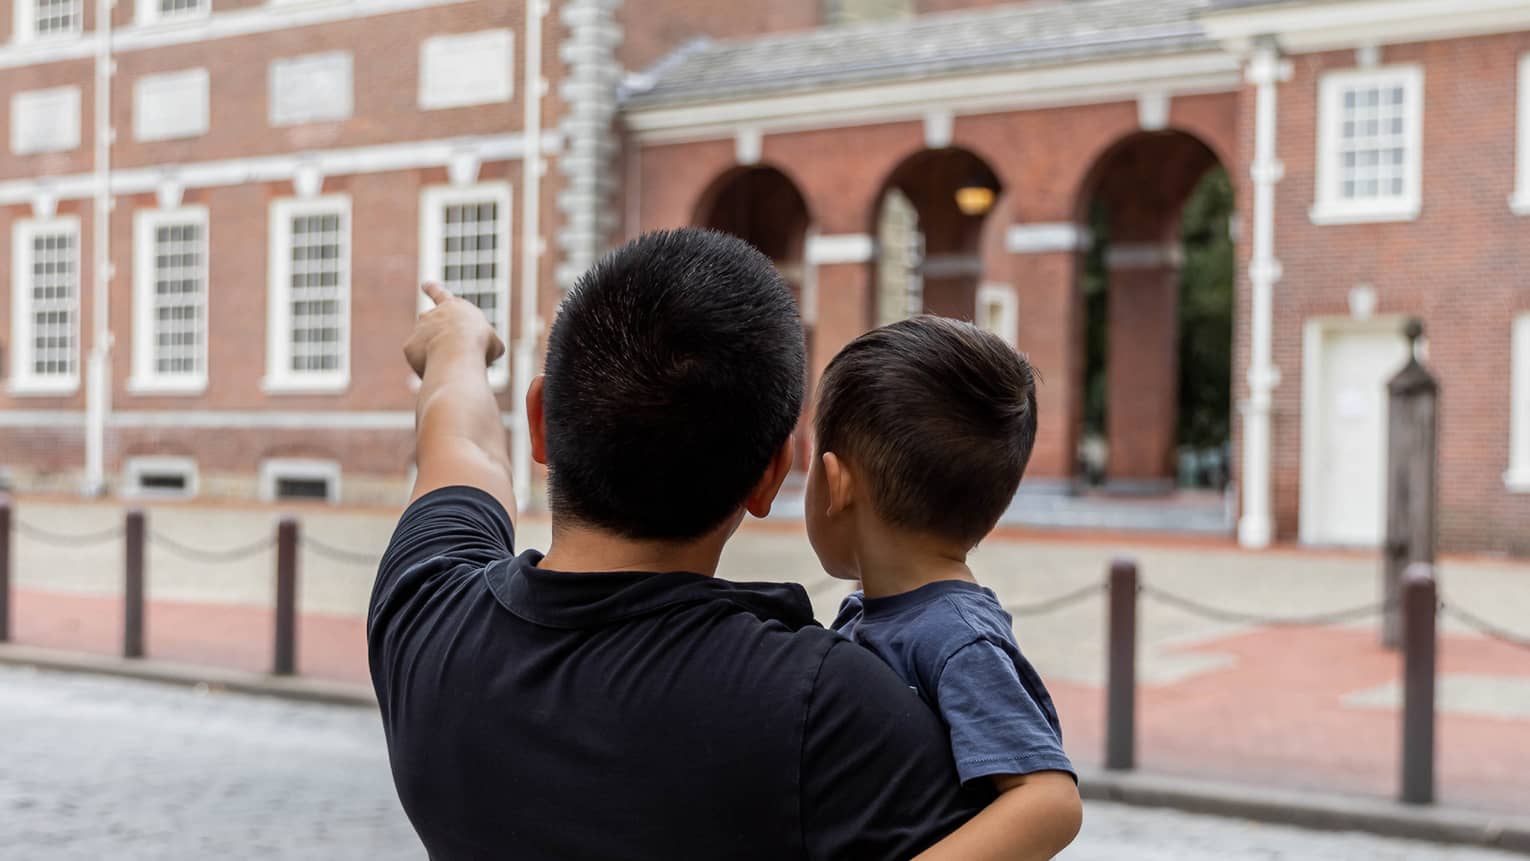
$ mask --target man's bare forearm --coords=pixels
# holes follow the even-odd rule
[[[418,470],[413,499],[440,487],[465,484],[481,489],[498,499],[513,518],[516,509],[510,459],[500,408],[488,383],[483,352],[471,349],[433,352],[425,368],[416,409],[416,462]]]

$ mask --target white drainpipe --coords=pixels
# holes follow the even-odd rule
[[[1242,468],[1243,508],[1237,531],[1242,547],[1264,548],[1273,540],[1271,468],[1272,435],[1271,430],[1272,391],[1280,383],[1280,371],[1273,365],[1272,348],[1273,289],[1281,276],[1281,266],[1274,253],[1275,189],[1283,174],[1283,165],[1276,156],[1277,110],[1277,83],[1290,79],[1291,65],[1281,59],[1273,43],[1257,47],[1247,67],[1247,80],[1256,87],[1255,148],[1251,174],[1253,185],[1253,215],[1251,259],[1249,273],[1251,285],[1250,325],[1249,400],[1241,406],[1244,419],[1244,454]]]
[[[540,264],[545,248],[540,234],[541,178],[545,169],[541,147],[543,97],[547,85],[542,73],[543,20],[548,11],[548,0],[528,0],[526,7],[524,66],[525,87],[523,130],[526,147],[522,162],[523,167],[522,264],[520,299],[520,333],[514,347],[513,366],[516,419],[512,422],[511,449],[515,496],[522,511],[530,504],[531,475],[532,469],[525,399],[535,368],[535,352],[542,326],[539,314]]]
[[[110,223],[112,204],[110,189],[110,158],[114,132],[111,127],[111,90],[114,67],[112,52],[111,0],[98,0],[96,8],[96,32],[94,118],[95,176],[93,228],[92,335],[86,370],[86,421],[84,494],[99,495],[105,492],[105,429],[111,409],[111,354],[112,340],[109,324],[110,284],[113,272],[110,256]]]

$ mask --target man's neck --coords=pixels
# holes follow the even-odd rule
[[[610,532],[575,524],[561,524],[554,518],[551,544],[539,567],[552,571],[580,573],[599,573],[623,571],[652,572],[688,572],[715,577],[724,545],[733,532],[732,528],[720,529],[698,539],[680,542],[630,539]]]
[[[916,534],[878,523],[863,531],[858,551],[862,589],[869,599],[905,593],[934,582],[950,580],[977,582],[966,562],[966,551],[938,539]]]

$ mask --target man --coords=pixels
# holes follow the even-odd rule
[[[891,859],[912,856],[961,824],[985,800],[961,793],[944,730],[935,715],[871,653],[816,626],[805,592],[798,585],[732,583],[713,578],[724,546],[747,513],[765,517],[789,469],[804,377],[803,330],[791,295],[767,259],[744,242],[711,232],[686,230],[645,235],[601,261],[567,296],[550,336],[545,372],[526,397],[533,456],[548,468],[553,534],[549,552],[513,554],[512,486],[501,418],[484,371],[504,350],[477,308],[428,286],[435,308],[422,317],[404,352],[422,381],[417,408],[417,483],[380,568],[369,620],[371,670],[383,713],[394,777],[405,808],[433,858]]]

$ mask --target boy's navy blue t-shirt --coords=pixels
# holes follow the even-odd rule
[[[1061,744],[1061,730],[1056,710],[1042,680],[1020,651],[1012,633],[1012,619],[991,590],[967,581],[938,581],[903,594],[868,599],[859,591],[846,598],[833,628],[872,650],[935,708],[949,728],[952,751],[962,783],[993,775],[1060,771],[1077,775]]]

